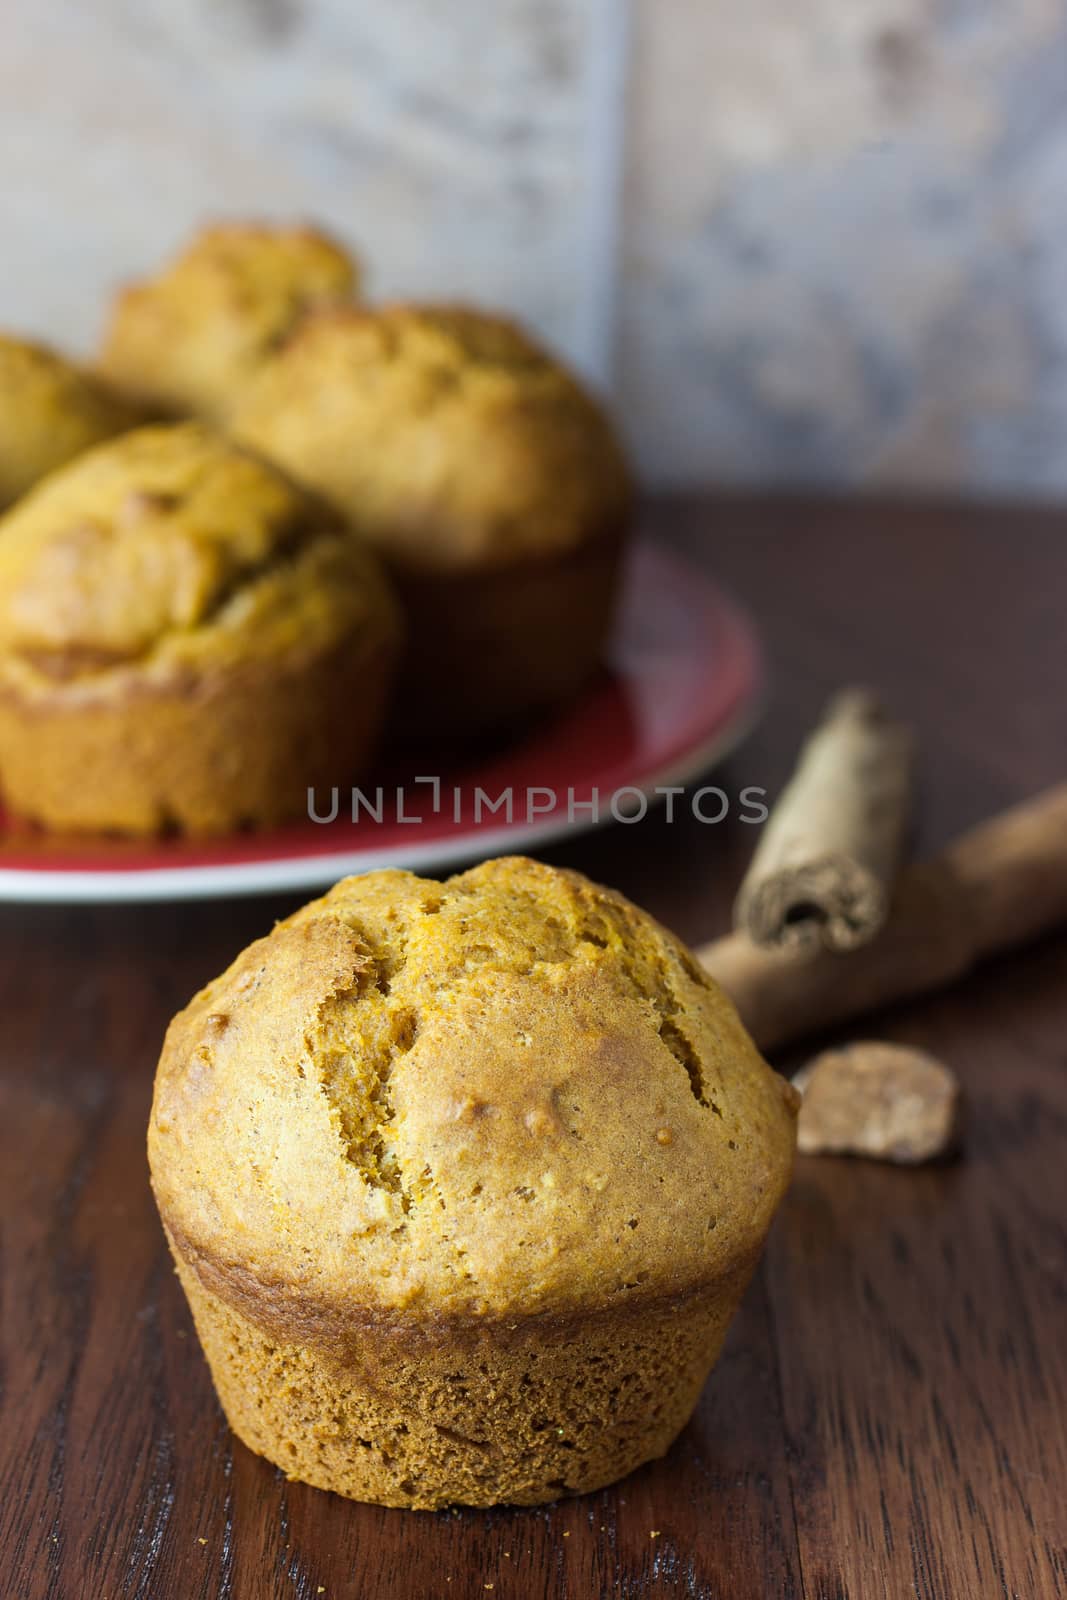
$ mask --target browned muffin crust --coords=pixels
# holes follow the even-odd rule
[[[227,1420],[244,1444],[279,1465],[290,1478],[361,1500],[410,1509],[437,1509],[449,1505],[532,1505],[601,1488],[667,1451],[690,1417],[755,1263],[745,1264],[703,1294],[675,1295],[579,1316],[414,1325],[352,1327],[345,1355],[334,1359],[298,1334],[270,1332],[206,1288],[204,1276],[176,1253],[177,1267]]]
[[[87,454],[29,496],[0,525],[0,775],[6,800],[17,812],[53,827],[145,832],[171,826],[202,833],[304,813],[308,785],[342,781],[364,758],[380,721],[399,635],[395,608],[376,560],[330,514],[269,467],[196,425],[145,428]]]
[[[156,276],[127,288],[117,297],[98,360],[102,372],[158,415],[199,416],[219,423],[226,418],[242,388],[310,310],[351,300],[359,290],[359,265],[348,251],[317,227],[229,221],[203,228],[169,266]]]
[[[232,421],[235,433],[327,497],[386,558],[412,620],[396,725],[414,735],[470,735],[520,719],[574,695],[602,659],[633,491],[623,451],[606,413],[570,372],[511,321],[467,308],[394,305],[375,309],[348,308],[311,316],[249,387]]]
[[[674,938],[626,901],[573,875],[519,859],[492,862],[440,885],[393,871],[345,881],[252,947],[172,1023],[158,1071],[148,1146],[155,1193],[227,1415],[245,1440],[305,1480],[394,1505],[532,1501],[591,1487],[662,1451],[687,1417],[758,1254],[791,1170],[796,1098],[759,1058],[728,1001]]]
[[[138,414],[100,381],[43,344],[0,334],[0,511],[12,503],[44,477],[90,447],[135,426]]]
[[[606,413],[572,374],[512,321],[467,307],[397,304],[374,308],[348,307],[310,316],[249,387],[233,419],[234,433],[330,499],[400,572],[424,575],[486,570],[559,554],[622,529],[630,513],[631,483],[623,452]]]

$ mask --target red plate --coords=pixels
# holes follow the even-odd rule
[[[656,789],[684,784],[732,749],[751,725],[760,695],[761,663],[753,628],[741,611],[701,571],[676,554],[640,541],[632,551],[607,669],[572,707],[535,727],[505,750],[394,761],[376,784],[364,783],[353,823],[350,791],[338,793],[338,815],[330,822],[307,821],[274,831],[201,842],[170,838],[148,842],[47,836],[15,826],[0,814],[0,898],[25,901],[102,902],[213,896],[323,886],[347,874],[390,865],[428,870],[533,847],[596,825],[656,801]],[[322,791],[314,798],[318,815],[330,815],[334,795]],[[599,816],[588,804],[597,795]]]

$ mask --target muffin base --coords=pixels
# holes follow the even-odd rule
[[[575,693],[600,665],[612,618],[623,546],[622,535],[602,536],[561,557],[485,571],[419,576],[394,570],[393,577],[409,620],[408,643],[400,678],[396,726],[403,737],[472,737],[499,729],[559,703]]]
[[[28,698],[12,688],[0,688],[0,790],[11,812],[52,829],[142,835],[173,831],[204,835],[272,825],[307,814],[307,788],[354,780],[377,740],[396,653],[392,642],[363,647],[348,639],[326,651],[280,661],[246,662],[164,685],[133,682],[120,694],[88,693],[80,684]]]
[[[512,1322],[352,1323],[331,1350],[277,1338],[207,1288],[194,1270],[177,1256],[178,1269],[219,1398],[232,1430],[249,1448],[282,1468],[288,1477],[362,1501],[416,1509],[503,1504],[532,1505],[594,1490],[663,1455],[687,1423],[751,1273],[751,1264],[705,1290],[578,1316],[525,1318]]]

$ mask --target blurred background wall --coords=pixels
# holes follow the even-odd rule
[[[471,297],[515,309],[612,391],[648,476],[658,483],[803,482],[1062,494],[1067,488],[1067,0],[599,0],[144,0],[7,0],[0,37],[0,322],[85,350],[93,346],[105,296],[121,278],[152,269],[203,218],[225,214],[320,218],[364,251],[373,293]]]

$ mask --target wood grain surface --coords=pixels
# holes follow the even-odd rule
[[[598,1495],[531,1511],[408,1513],[358,1506],[287,1481],[228,1435],[152,1209],[143,1148],[152,1074],[165,1023],[192,992],[296,902],[255,900],[224,905],[85,910],[5,908],[0,914],[0,1192],[2,1199],[2,1416],[0,1420],[0,1595],[5,1600],[375,1600],[679,1595],[715,1600],[1038,1600],[1067,1595],[1067,936],[1001,961],[954,990],[865,1023],[863,1033],[915,1043],[945,1058],[962,1076],[970,1110],[963,1158],[913,1173],[840,1159],[804,1158],[762,1266],[694,1419],[668,1457]],[[777,789],[825,694],[845,680],[868,680],[917,725],[922,743],[922,849],[1067,772],[1067,518],[1053,512],[692,501],[652,509],[663,535],[699,551],[754,610],[768,638],[773,677],[767,720],[717,781]],[[624,890],[695,942],[722,930],[752,837],[745,825],[666,824],[660,815],[548,853]]]

